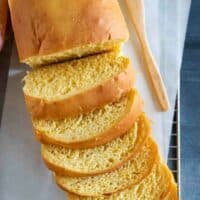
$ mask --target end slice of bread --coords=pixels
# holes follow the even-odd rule
[[[70,194],[70,192],[67,196],[69,200],[176,200],[172,198],[170,199],[170,194],[168,194],[168,191],[171,184],[172,177],[171,173],[168,168],[168,167],[163,164],[159,162],[155,164],[150,174],[146,177],[139,183],[135,185],[134,185],[127,189],[110,195],[105,195],[97,197],[82,197],[74,194]]]
[[[110,194],[123,190],[130,187],[132,185],[138,184],[141,180],[148,176],[152,169],[154,164],[158,158],[158,154],[157,145],[150,138],[142,150],[134,158],[126,163],[120,168],[111,172],[95,176],[83,177],[69,177],[58,174],[56,174],[56,181],[59,186],[66,191],[82,196],[93,196],[93,197],[101,195]]]
[[[42,145],[42,156],[45,162],[49,169],[57,173],[70,176],[80,176],[95,175],[104,173],[112,171],[118,168],[133,157],[137,155],[145,143],[150,133],[150,123],[146,116],[142,114],[132,128],[123,136],[109,142],[104,145],[98,147],[86,149],[77,149],[75,150],[57,146],[53,145]]]
[[[35,117],[45,119],[61,119],[70,116],[91,111],[95,109],[111,102],[115,102],[130,91],[133,85],[135,78],[135,74],[131,66],[128,58],[120,56],[116,53],[106,53],[104,54],[98,55],[63,63],[56,64],[35,69],[28,73],[24,78],[25,84],[23,88],[27,108],[34,118]]]
[[[88,148],[97,146],[102,145],[126,133],[132,126],[136,120],[141,114],[143,110],[143,102],[141,98],[136,90],[131,90],[127,95],[116,102],[108,104],[101,108],[89,113],[79,115],[74,117],[70,117],[60,120],[45,120],[33,118],[33,126],[35,130],[36,136],[42,143],[55,144],[74,149],[81,148]]]

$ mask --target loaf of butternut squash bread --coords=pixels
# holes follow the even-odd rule
[[[150,136],[150,122],[143,113],[143,102],[137,91],[133,87],[135,79],[135,74],[128,58],[120,55],[121,46],[128,39],[129,34],[117,0],[43,0],[39,1],[33,0],[8,0],[13,28],[20,61],[29,65],[34,68],[25,76],[23,90],[27,108],[31,115],[36,138],[42,143],[41,153],[47,167],[54,173],[57,184],[68,194],[68,200],[177,200],[177,187],[169,168],[161,161],[156,144]],[[0,51],[5,37],[6,0],[1,0],[0,5]]]

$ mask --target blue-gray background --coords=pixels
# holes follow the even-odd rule
[[[200,41],[200,0],[193,0],[192,3],[186,39],[182,68],[181,73],[181,138],[181,188],[182,200],[200,200],[200,105]]]

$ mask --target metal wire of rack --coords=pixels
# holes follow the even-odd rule
[[[174,112],[173,122],[171,136],[169,149],[168,158],[168,163],[167,163],[169,167],[173,173],[176,183],[177,181],[179,192],[179,198],[180,196],[180,136],[179,119],[179,107],[178,98],[177,96]]]

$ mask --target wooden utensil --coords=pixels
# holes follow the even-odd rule
[[[132,22],[133,25],[141,45],[144,56],[146,67],[147,70],[151,80],[155,95],[162,111],[167,111],[170,107],[167,93],[162,78],[158,69],[154,58],[151,52],[148,42],[145,29],[144,9],[143,0],[125,0]]]

